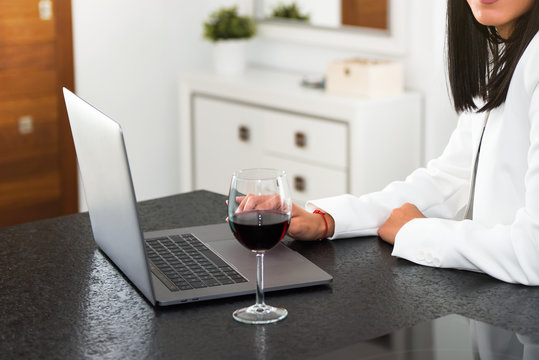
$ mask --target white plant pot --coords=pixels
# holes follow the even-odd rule
[[[249,39],[234,39],[232,40],[221,40],[214,43],[214,53],[213,55],[215,73],[229,75],[239,74],[243,72],[246,66],[246,45]]]

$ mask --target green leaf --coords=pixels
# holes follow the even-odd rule
[[[203,33],[204,38],[214,41],[230,39],[237,39],[250,38],[254,36],[257,30],[255,21],[249,16],[240,16],[237,11],[237,6],[230,7],[224,7],[217,10],[212,13],[207,21],[203,23],[204,32]]]

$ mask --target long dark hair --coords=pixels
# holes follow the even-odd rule
[[[478,111],[492,110],[505,102],[510,82],[518,61],[531,40],[539,30],[539,0],[535,0],[530,10],[517,19],[512,33],[508,39],[502,39],[493,26],[481,25],[475,18],[466,0],[448,0],[447,23],[447,56],[449,81],[455,109],[459,112],[469,110],[478,110],[474,98],[483,99],[483,105]]]

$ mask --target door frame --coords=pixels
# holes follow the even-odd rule
[[[74,69],[73,40],[72,31],[72,13],[71,0],[53,0],[53,9],[55,18],[56,48],[56,68],[58,76],[57,83],[58,109],[59,153],[62,193],[61,205],[63,214],[68,214],[78,212],[78,175],[77,160],[63,96],[62,87],[75,91]]]

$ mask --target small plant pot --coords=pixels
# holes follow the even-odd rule
[[[231,75],[240,74],[246,69],[246,46],[249,39],[232,39],[230,40],[220,40],[215,42],[214,47],[213,54],[214,68],[216,73],[226,75]]]

